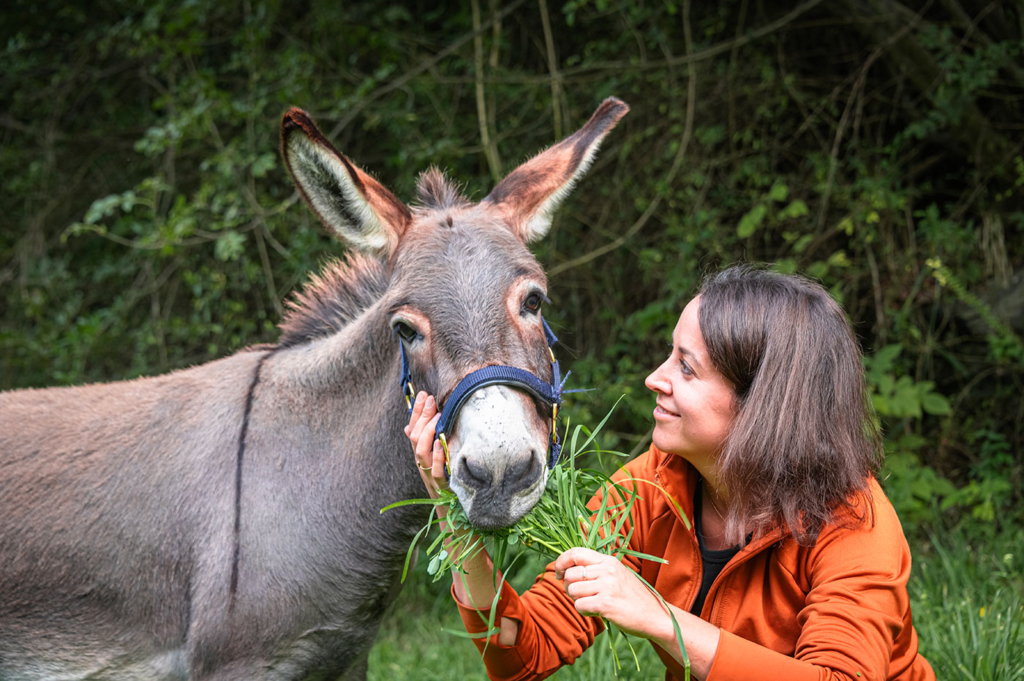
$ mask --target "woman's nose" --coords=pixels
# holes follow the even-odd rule
[[[647,388],[655,392],[667,394],[671,391],[670,383],[664,376],[663,371],[665,364],[663,363],[652,372],[645,380],[645,384]]]

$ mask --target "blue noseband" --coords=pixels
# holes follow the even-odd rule
[[[561,403],[562,383],[559,366],[552,349],[557,339],[545,320],[541,317],[552,363],[552,381],[548,383],[530,372],[520,368],[500,365],[488,366],[470,373],[459,382],[446,400],[436,427],[436,436],[442,443],[445,455],[445,473],[450,477],[448,445],[446,435],[449,427],[453,425],[461,408],[475,391],[493,385],[507,385],[524,390],[540,401],[552,408],[552,424],[548,462],[548,468],[552,468],[559,460],[561,446],[556,427],[557,414]],[[411,414],[415,393],[411,380],[411,372],[404,342],[399,338],[402,368],[401,385]]]

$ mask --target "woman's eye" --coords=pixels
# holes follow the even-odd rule
[[[692,369],[685,360],[681,360],[680,362],[682,373],[685,375],[693,375]]]
[[[394,327],[395,330],[401,338],[410,343],[414,341],[419,335],[417,331],[407,324],[402,322],[397,322]]]
[[[538,292],[533,292],[527,296],[523,303],[523,310],[534,314],[538,312],[541,307],[544,298]]]

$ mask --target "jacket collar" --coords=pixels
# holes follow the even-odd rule
[[[655,469],[655,481],[676,503],[669,504],[677,518],[687,526],[696,546],[696,539],[692,521],[695,512],[694,503],[696,486],[701,477],[698,471],[690,463],[680,456],[663,452],[652,444],[650,453],[658,462]],[[777,526],[763,536],[755,538],[741,549],[731,562],[742,560],[781,540],[791,533],[783,526]],[[685,516],[680,516],[680,509]]]

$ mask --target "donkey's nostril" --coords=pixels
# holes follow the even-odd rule
[[[508,471],[506,477],[512,481],[524,479],[532,480],[536,473],[538,456],[531,450],[530,454],[514,464]]]
[[[472,463],[469,458],[462,459],[462,476],[467,484],[478,489],[484,489],[490,486],[493,481],[493,475],[491,471],[477,463]]]
[[[503,477],[503,487],[507,489],[507,493],[514,494],[531,487],[541,474],[541,459],[536,451],[531,450],[528,455],[511,466]]]

